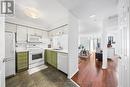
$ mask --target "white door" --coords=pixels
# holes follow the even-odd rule
[[[5,35],[5,58],[11,58],[15,59],[15,37],[14,33],[8,32],[6,32]]]
[[[12,75],[16,74],[15,73],[15,34],[10,32],[6,32],[5,35],[5,60],[6,58],[5,67],[5,75],[6,77]]]
[[[4,28],[5,30],[4,25],[4,17],[0,17],[0,87],[5,87],[5,64],[4,60],[5,56],[5,39],[4,36],[5,38],[4,32]]]
[[[129,4],[129,0],[119,0],[119,8],[118,6],[119,10],[119,15],[118,13],[119,17],[119,23],[118,21],[119,25],[119,31],[117,33],[118,37],[117,35],[118,40],[117,44],[119,45],[117,45],[118,47],[116,48],[120,49],[116,52],[118,52],[119,55],[120,53],[121,59],[119,59],[118,66],[118,77],[119,75],[118,82],[119,80],[118,84],[118,87],[130,87],[129,82],[129,76],[130,78],[129,71],[129,66],[130,62],[129,64],[130,61],[129,56],[130,58],[129,53],[129,48],[130,50],[129,45],[130,44],[129,41],[130,37],[129,36],[130,31],[129,30],[130,27],[129,26],[130,21],[129,18],[129,8],[128,10]]]
[[[129,61],[129,57],[127,53],[128,46],[127,42],[126,42],[128,37],[126,37],[127,34],[125,30],[127,29],[120,29],[116,34],[116,55],[117,53],[120,57],[118,60],[118,73],[117,71],[118,79],[118,86],[121,87],[130,87],[128,85],[129,81],[128,83],[129,79],[128,81],[129,77],[128,79],[129,75],[128,77],[129,71],[129,66],[128,68],[129,64],[128,65]]]

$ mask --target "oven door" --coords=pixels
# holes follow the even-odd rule
[[[42,52],[38,53],[31,53],[30,51],[29,58],[30,56],[29,60],[29,64],[32,64],[37,63],[41,61],[44,61],[43,57],[43,53]]]

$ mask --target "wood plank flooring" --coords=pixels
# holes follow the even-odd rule
[[[66,75],[58,70],[50,66],[48,68],[34,74],[30,75],[27,73],[27,71],[19,73],[15,76],[11,78],[7,79],[6,80],[6,87],[76,87],[68,78],[67,80],[67,75]]]
[[[85,59],[85,58],[80,59],[79,66],[79,71],[72,77],[72,81],[73,79],[78,85],[79,83],[80,87],[117,87],[118,83],[117,82],[117,58],[112,59],[114,60],[109,60],[108,63],[108,69],[104,70],[101,68],[102,64],[103,63],[95,59],[95,54],[92,54],[90,57]]]

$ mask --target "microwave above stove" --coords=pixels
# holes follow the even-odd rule
[[[28,42],[32,42],[36,43],[34,42],[39,43],[37,42],[41,43],[42,42],[42,38],[40,36],[30,35],[28,37]]]

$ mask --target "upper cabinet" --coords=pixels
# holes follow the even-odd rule
[[[33,36],[40,37],[42,42],[45,43],[49,43],[48,40],[49,42],[48,37],[48,32],[46,31],[41,30],[39,29],[40,30],[36,29],[28,28],[28,36]]]
[[[9,23],[5,23],[5,31],[10,32],[16,32],[16,25]]]
[[[29,38],[27,37],[32,36],[34,36],[35,38],[35,36],[40,38],[40,41],[44,43],[49,43],[48,35],[48,31],[46,31],[34,28],[24,26],[20,25],[18,25],[10,23],[5,23],[5,31],[8,32],[12,32],[16,33],[16,39],[17,43],[27,43]]]
[[[48,32],[46,31],[42,31],[42,37],[43,39],[47,39],[48,37]]]
[[[35,29],[35,34],[36,36],[40,36],[42,39],[42,30]]]
[[[18,42],[23,43],[27,42],[27,29],[29,28],[21,26],[17,26],[17,42],[20,43]]]
[[[43,31],[38,29],[28,28],[28,35],[38,36],[42,38],[42,33]]]
[[[46,31],[42,31],[42,41],[43,43],[47,43],[48,44],[50,40],[49,40],[48,36],[48,32]]]
[[[31,28],[28,28],[28,35],[35,35],[35,29]]]
[[[68,34],[68,25],[67,25],[60,27],[54,30],[51,30],[49,33],[49,37],[58,36],[66,34]]]

